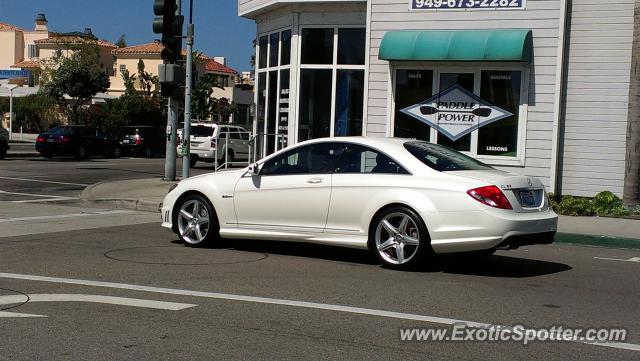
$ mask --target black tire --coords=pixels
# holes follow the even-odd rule
[[[178,201],[174,207],[174,223],[178,231],[177,233],[181,240],[186,246],[195,247],[201,247],[210,245],[220,240],[218,219],[214,209],[209,200],[202,196],[197,194],[191,194]],[[188,218],[180,211],[184,210],[192,216],[197,212],[196,219],[189,222]],[[207,223],[205,228],[205,222],[198,219],[206,219]],[[198,209],[193,208],[195,204],[198,204]],[[189,229],[190,225],[195,228]],[[197,231],[195,227],[199,227]]]
[[[227,162],[230,166],[234,161],[235,159],[233,150],[230,149],[226,152],[228,152],[227,158]]]
[[[198,156],[193,154],[190,155],[190,160],[189,164],[190,168],[194,168],[198,161]]]
[[[0,144],[0,160],[2,160],[6,158],[7,152],[7,145],[5,144]]]
[[[372,220],[369,230],[369,248],[383,265],[383,266],[395,269],[412,269],[424,264],[427,259],[433,255],[430,237],[426,225],[419,215],[410,208],[403,206],[392,206],[377,213]],[[392,234],[382,224],[382,220],[387,220],[394,228],[397,233]],[[404,227],[404,231],[400,232],[405,216],[409,219]],[[397,253],[399,249],[402,250],[402,258]],[[384,246],[386,242],[386,249]]]
[[[51,159],[53,157],[52,153],[48,152],[43,153],[41,154],[44,158],[49,159]]]
[[[88,157],[88,153],[85,147],[81,146],[80,146],[76,149],[76,153],[75,155],[76,159],[81,160],[85,159]]]

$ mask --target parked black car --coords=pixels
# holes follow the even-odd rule
[[[151,157],[155,154],[164,154],[166,147],[166,137],[165,130],[159,127],[147,126],[128,126],[121,128],[119,139],[123,153],[143,156],[148,158]]]
[[[121,156],[121,148],[117,141],[102,131],[96,128],[88,126],[75,126],[68,125],[56,127],[44,133],[39,134],[36,140],[36,149],[44,157],[49,158],[55,156],[74,156],[78,159],[83,159],[89,156],[96,155],[100,155],[117,158]]]

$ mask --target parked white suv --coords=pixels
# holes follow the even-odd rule
[[[5,129],[4,128],[0,127],[0,160],[5,158],[9,147],[8,142],[9,144],[9,132]]]
[[[232,163],[235,161],[248,161],[249,157],[249,149],[250,133],[244,128],[232,125],[223,125],[205,122],[191,123],[190,150],[190,164],[193,168],[198,161],[213,163],[217,158],[217,164],[228,163]],[[178,155],[182,154],[181,147],[182,133],[179,129]]]

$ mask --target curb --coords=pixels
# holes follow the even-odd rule
[[[81,192],[80,199],[89,202],[100,204],[105,204],[120,209],[127,209],[159,213],[161,212],[162,201],[152,201],[140,199],[105,198],[97,199],[93,199],[91,196],[92,189],[100,185],[109,182],[99,182],[88,186]]]
[[[555,239],[555,243],[561,244],[584,245],[611,248],[640,249],[640,240],[634,239],[615,237],[594,235],[590,235],[567,233],[557,233]]]
[[[41,156],[39,152],[27,152],[15,153],[10,151],[6,154],[6,158],[10,158],[29,157],[37,157]]]

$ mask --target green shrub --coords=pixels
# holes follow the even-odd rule
[[[585,198],[569,196],[563,196],[561,201],[557,204],[557,212],[562,215],[575,216],[591,216],[595,214],[592,203],[589,199]]]
[[[549,203],[553,210],[554,211],[557,213],[558,213],[558,200],[562,198],[561,196],[557,196],[553,193],[548,193]]]
[[[622,200],[610,191],[605,191],[596,195],[593,199],[592,203],[594,212],[598,215],[604,215],[625,216],[630,214],[630,213],[623,204]]]

